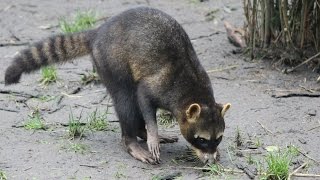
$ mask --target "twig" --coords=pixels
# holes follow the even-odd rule
[[[285,94],[275,95],[275,94],[270,97],[277,98],[283,98],[298,97],[309,97],[311,98],[316,97],[314,98],[320,97],[320,94],[316,94],[302,93],[287,93],[289,94]]]
[[[294,175],[294,176],[301,177],[320,177],[320,175],[316,174],[305,174],[301,173],[297,173],[295,174]]]
[[[69,127],[71,125],[68,123],[69,124],[65,123],[55,123],[58,125],[65,127]],[[80,122],[79,125],[81,126],[85,126],[88,124],[86,123]],[[80,119],[80,118],[79,117],[79,119]]]
[[[312,128],[311,128],[307,131],[309,131],[319,128],[320,128],[320,125],[317,126]]]
[[[289,73],[293,71],[303,65],[307,63],[315,58],[320,55],[320,52],[311,57],[306,60],[298,65],[291,69],[285,69],[284,71],[285,73]]]
[[[300,87],[306,91],[313,93],[315,93],[315,91],[311,89],[309,89],[301,85],[298,86]]]
[[[190,39],[192,40],[197,40],[198,39],[210,37],[214,35],[220,34],[220,31],[218,31],[213,33],[212,33],[208,35],[203,35],[193,38]]]
[[[91,103],[94,104],[101,104],[108,96],[106,93],[99,101]]]
[[[19,111],[13,109],[1,108],[0,109],[0,110],[5,111],[11,112],[15,112],[18,113]]]
[[[260,121],[257,120],[257,121],[265,131],[266,131],[273,135],[274,133],[263,125]]]
[[[0,90],[0,94],[8,94],[15,95],[27,98],[39,98],[39,95],[35,95],[22,92],[7,90]]]
[[[216,69],[208,70],[207,73],[218,72],[220,72],[226,70],[233,69],[239,66],[237,65],[231,65],[233,66],[229,66],[224,68]]]
[[[297,92],[297,90],[292,90],[278,89],[267,89],[264,91],[271,91],[284,92]]]
[[[21,128],[26,126],[24,125],[13,125],[10,127],[17,128]]]
[[[202,167],[174,167],[177,168],[188,169],[203,170],[210,171],[210,168]],[[236,173],[243,174],[244,172],[242,171],[231,169],[222,168],[221,171],[229,173]]]
[[[66,106],[64,105],[62,105],[52,110],[48,111],[48,114],[52,114],[60,110]]]
[[[297,173],[300,169],[304,168],[308,163],[306,162],[304,163],[296,169],[291,173],[289,174],[288,179],[289,180],[292,178],[290,177]]]
[[[252,172],[251,171],[248,167],[244,166],[241,164],[236,164],[236,167],[244,172],[250,179],[254,179],[255,178],[255,174]]]
[[[317,163],[318,165],[319,163],[320,162],[316,160],[305,153],[303,152],[299,149],[296,149],[300,152],[299,153],[313,161]]]
[[[79,165],[83,167],[96,168],[101,168],[99,166],[93,165],[89,165],[81,164]]]
[[[61,92],[62,95],[59,97],[56,104],[59,105],[65,96],[70,97],[83,97],[81,96],[71,96],[72,94],[76,94],[80,92],[82,88],[80,87],[78,87],[74,89],[68,93]]]

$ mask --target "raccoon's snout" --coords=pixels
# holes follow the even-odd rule
[[[194,149],[196,153],[196,154],[201,161],[205,164],[212,164],[217,162],[218,160],[218,152],[216,151],[213,153],[205,153],[198,149],[194,148]]]

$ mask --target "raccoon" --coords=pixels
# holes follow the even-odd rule
[[[215,162],[217,147],[222,140],[225,127],[224,114],[230,108],[230,104],[222,105],[215,102],[212,86],[209,77],[199,61],[195,51],[187,34],[177,21],[162,11],[147,7],[139,7],[127,10],[109,19],[98,28],[78,33],[53,36],[36,43],[28,48],[21,51],[6,70],[5,75],[5,84],[7,85],[19,82],[22,73],[29,73],[49,64],[62,63],[78,57],[90,54],[94,65],[102,82],[106,87],[112,98],[120,123],[122,135],[122,141],[129,154],[140,161],[156,165],[160,160],[160,142],[176,142],[178,137],[159,136],[156,118],[156,110],[160,108],[168,110],[174,115],[178,122],[182,135],[194,148],[198,157],[205,163]],[[147,142],[148,150],[143,149],[136,138],[140,137]]]

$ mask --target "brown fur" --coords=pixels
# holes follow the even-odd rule
[[[120,121],[123,141],[129,153],[134,157],[144,162],[157,163],[160,157],[159,140],[170,142],[177,139],[167,138],[158,135],[156,119],[156,109],[160,108],[170,110],[178,121],[182,135],[201,153],[207,153],[212,158],[221,139],[216,136],[223,133],[225,126],[223,117],[221,113],[223,107],[215,102],[211,82],[206,72],[199,61],[188,36],[182,27],[170,16],[158,10],[150,8],[134,8],[111,18],[99,28],[84,32],[67,35],[57,35],[43,40],[20,52],[14,59],[12,63],[7,69],[5,75],[5,83],[10,84],[18,82],[22,73],[29,73],[49,64],[66,62],[71,59],[91,53],[94,64],[101,79],[111,95]],[[137,136],[147,139],[149,152],[143,149],[137,142]],[[204,161],[209,160],[204,157]]]

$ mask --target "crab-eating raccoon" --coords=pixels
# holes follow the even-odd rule
[[[5,85],[18,83],[22,74],[31,72],[49,64],[65,62],[71,59],[85,55],[90,54],[97,71],[101,79],[111,96],[119,119],[122,133],[122,141],[128,152],[135,158],[141,161],[153,164],[158,163],[160,159],[159,142],[176,142],[177,138],[158,135],[158,131],[156,119],[156,109],[160,108],[170,110],[178,121],[182,135],[194,148],[199,158],[204,162],[215,162],[217,147],[222,140],[225,124],[223,116],[231,104],[221,105],[215,102],[212,86],[209,77],[199,61],[187,34],[178,22],[164,12],[152,8],[140,7],[125,11],[109,19],[102,25],[96,29],[86,31],[78,33],[63,35],[56,35],[38,42],[23,50],[15,57],[12,63],[5,72]],[[147,141],[148,151],[141,147],[137,140],[137,136]]]

